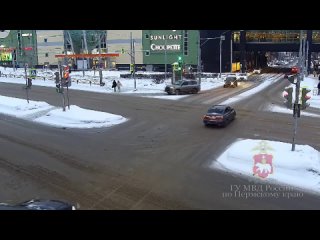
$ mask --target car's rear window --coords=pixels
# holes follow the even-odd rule
[[[235,81],[236,79],[236,77],[227,77],[225,81],[227,82],[230,81]]]
[[[226,108],[222,108],[216,107],[214,108],[212,108],[208,109],[208,113],[216,113],[223,114],[225,109]]]

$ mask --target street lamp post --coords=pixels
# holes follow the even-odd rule
[[[165,80],[167,77],[167,38],[165,38]]]
[[[198,59],[198,73],[200,72],[199,70],[201,67],[201,46],[202,46],[210,40],[220,39],[220,72],[219,77],[221,80],[222,70],[222,41],[225,40],[225,36],[224,34],[232,30],[230,30],[223,32],[219,37],[209,38],[200,38],[200,34],[199,37],[199,42]],[[230,54],[231,62],[231,68],[232,66],[232,49],[231,52],[231,56]],[[201,44],[200,43],[201,39],[202,40],[206,40]],[[232,43],[232,37],[231,39],[231,45]],[[199,82],[201,81],[199,76]]]
[[[225,36],[223,35],[221,35],[220,38],[220,74],[219,78],[221,79],[222,73],[222,41],[225,40]]]

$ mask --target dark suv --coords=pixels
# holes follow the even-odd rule
[[[236,77],[227,77],[223,86],[224,88],[229,87],[233,87],[233,88],[238,86],[238,82]]]
[[[184,80],[180,80],[175,83],[176,84],[171,85],[167,85],[165,88],[165,92],[166,92],[169,94],[176,94],[178,95],[182,93],[198,93],[200,90],[200,86],[197,81],[192,80],[190,81]]]

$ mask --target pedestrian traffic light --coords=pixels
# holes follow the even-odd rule
[[[301,93],[302,91],[301,98],[301,109],[305,109],[310,106],[310,105],[311,104],[306,102],[312,97],[309,95],[307,95],[311,90],[308,89],[304,87],[303,89],[302,87]]]
[[[286,106],[288,109],[292,109],[292,97],[293,89],[292,87],[288,87],[286,88],[285,89],[285,90],[283,94],[283,96],[286,100],[285,102]]]

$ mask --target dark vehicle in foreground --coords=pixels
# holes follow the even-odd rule
[[[12,205],[5,203],[0,203],[0,210],[73,210],[77,209],[71,204],[66,202],[55,200],[40,200],[36,199],[38,200],[32,200],[13,205]]]
[[[227,105],[213,105],[213,106],[209,108],[207,112],[203,117],[203,122],[205,126],[213,125],[220,126],[225,126],[229,123],[235,119],[236,115],[236,111],[231,107]]]
[[[200,86],[197,81],[193,80],[180,80],[175,83],[176,84],[171,85],[167,85],[165,88],[165,93],[166,91],[169,95],[172,94],[176,94],[178,95],[184,93],[198,93],[200,90]]]
[[[227,77],[225,80],[225,82],[223,86],[225,88],[229,87],[233,87],[233,88],[238,86],[238,81],[236,77]]]

